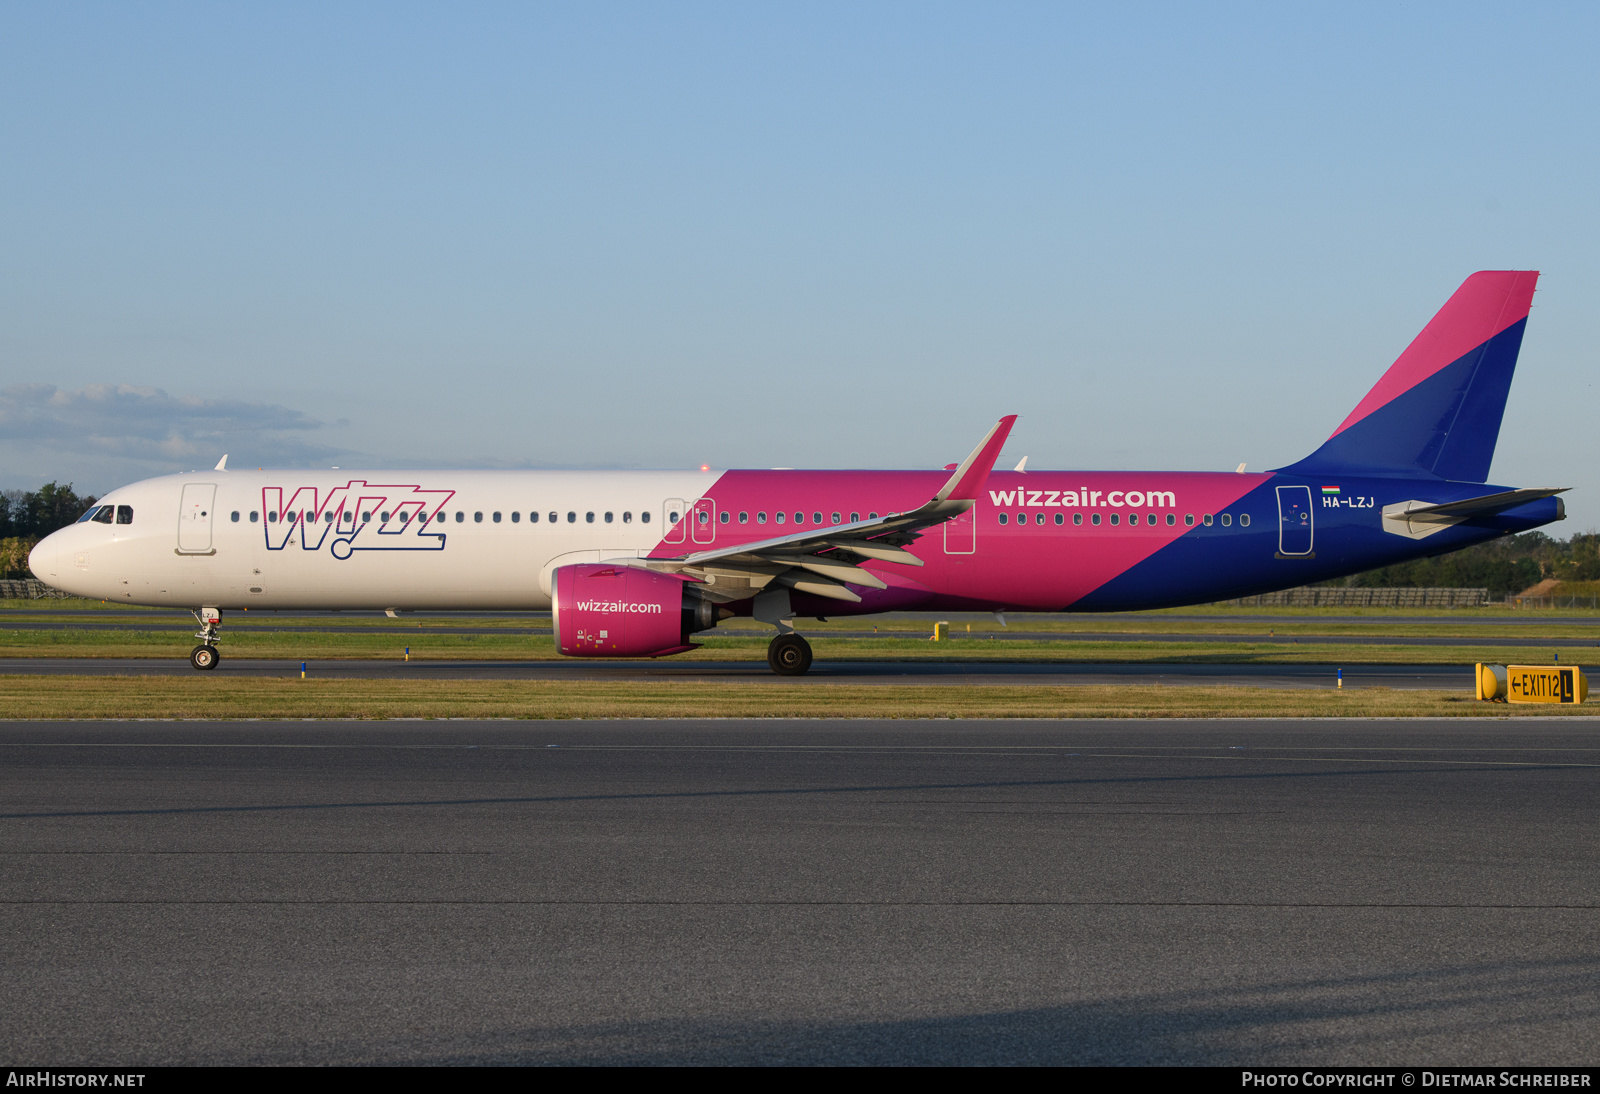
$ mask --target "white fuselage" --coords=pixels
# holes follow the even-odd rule
[[[557,565],[647,554],[672,533],[671,513],[683,514],[718,477],[713,472],[497,471],[347,471],[196,472],[145,480],[108,493],[100,503],[133,510],[128,523],[83,521],[46,537],[29,559],[32,572],[52,586],[80,596],[146,605],[223,608],[548,609],[550,571]]]

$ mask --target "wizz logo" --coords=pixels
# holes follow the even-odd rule
[[[453,495],[454,490],[426,490],[414,484],[370,484],[362,480],[352,480],[345,485],[321,492],[315,487],[298,487],[285,503],[283,487],[264,487],[261,500],[267,517],[264,527],[267,549],[277,551],[298,542],[302,550],[319,551],[326,542],[333,557],[346,560],[357,550],[443,550],[447,538],[443,531],[429,531],[444,520],[444,507]]]

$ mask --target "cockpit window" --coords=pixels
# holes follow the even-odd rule
[[[91,507],[79,517],[77,522],[80,523],[89,521],[95,516],[98,511],[99,507]]]
[[[114,506],[108,505],[100,507],[98,512],[94,516],[94,521],[105,524],[111,524],[113,520]]]
[[[120,525],[130,525],[133,521],[134,512],[133,507],[126,505],[118,505],[116,515],[116,523]]]

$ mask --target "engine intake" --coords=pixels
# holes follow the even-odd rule
[[[713,627],[720,616],[716,605],[701,598],[686,579],[634,567],[600,564],[577,564],[555,568],[551,575],[552,616],[557,647],[561,654],[584,657],[631,657],[667,655],[697,648],[687,640],[692,633]]]

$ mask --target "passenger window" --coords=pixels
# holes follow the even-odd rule
[[[624,511],[622,515],[622,522],[625,524],[632,522],[632,515],[631,511]]]
[[[249,520],[252,524],[258,522],[259,518],[259,511],[251,511],[249,514]]]
[[[748,524],[749,520],[749,514],[745,511],[740,511],[738,518],[740,525]]]
[[[1002,512],[998,514],[998,523],[1002,525],[1008,524],[1009,518],[1008,514]]]
[[[719,522],[725,524],[729,523],[730,519],[730,512],[724,510],[719,513]]]
[[[1210,527],[1213,523],[1213,518],[1212,514],[1204,514],[1202,517],[1202,521],[1204,525]]]
[[[1168,527],[1176,525],[1176,515],[1172,513],[1167,513],[1165,516],[1165,522]]]
[[[1248,527],[1250,523],[1250,518],[1249,514],[1241,514],[1239,520],[1241,527]]]
[[[277,511],[268,511],[268,523],[274,523],[278,521],[278,515]]]
[[[756,520],[758,524],[763,525],[767,524],[767,515],[765,511],[758,511],[756,515]]]
[[[529,523],[538,523],[540,519],[540,514],[536,511],[530,511],[529,516]]]
[[[474,511],[474,522],[479,523],[483,522],[483,515],[482,511]]]
[[[570,524],[576,522],[577,517],[575,511],[569,511],[567,514],[567,522]]]
[[[1220,518],[1222,526],[1227,527],[1231,526],[1232,520],[1231,514],[1223,513]]]
[[[1026,525],[1027,521],[1027,517],[1026,513],[1018,513],[1016,517],[1018,525]]]
[[[647,511],[643,511],[640,515],[641,523],[649,523],[652,515]]]
[[[1073,524],[1076,526],[1081,526],[1083,522],[1083,517],[1081,513],[1073,513]]]
[[[1113,513],[1109,517],[1110,526],[1119,526],[1119,514]]]
[[[1058,527],[1064,523],[1064,515],[1058,512],[1059,513],[1054,514],[1054,522]]]
[[[549,523],[558,523],[558,513],[554,512],[550,512],[548,515],[548,519]]]
[[[585,515],[585,521],[588,523],[594,523],[595,515],[593,511],[587,511]]]
[[[1155,526],[1158,522],[1157,514],[1151,513],[1147,515],[1147,523],[1152,526]]]
[[[1136,513],[1130,513],[1128,516],[1128,522],[1129,526],[1137,526],[1139,523],[1139,515]]]
[[[492,521],[499,524],[502,520],[502,514],[499,510],[492,513]]]
[[[520,515],[520,511],[512,511],[511,516],[511,522],[516,523],[520,522],[521,517]]]
[[[698,522],[703,525],[707,524],[709,521],[709,515],[703,510],[697,512]]]
[[[871,520],[875,520],[878,519],[878,513],[874,511],[875,512],[869,512],[868,518]]]
[[[669,524],[676,524],[679,520],[679,514],[675,511],[669,511],[668,514]]]
[[[330,523],[333,521],[334,515],[331,510],[324,514],[324,523]],[[235,514],[235,519],[237,519],[237,514]]]
[[[372,515],[371,511],[367,511],[362,513],[361,518],[363,523],[370,522]]]
[[[236,523],[240,521],[241,515],[239,511],[231,511],[231,521]]]
[[[1035,523],[1042,526],[1046,523],[1046,514],[1040,512],[1036,514]]]
[[[614,523],[614,516],[612,511],[608,511],[604,513],[603,519],[605,523]]]
[[[774,513],[774,520],[776,524],[783,525],[786,520],[786,514],[782,511],[778,511]]]
[[[1091,523],[1095,526],[1099,526],[1101,523],[1101,514],[1095,512],[1091,517]]]
[[[855,512],[850,512],[850,523],[855,523],[860,521],[860,517],[859,513]]]
[[[381,518],[382,522],[387,523],[390,519],[390,513],[387,511],[381,511]]]
[[[841,523],[841,514],[837,512],[833,512],[831,515],[832,519],[832,524],[837,525]]]
[[[1185,514],[1184,520],[1186,526],[1193,526],[1195,522],[1194,514]]]
[[[823,524],[823,516],[821,512],[813,512],[812,519],[813,523],[818,524]]]

